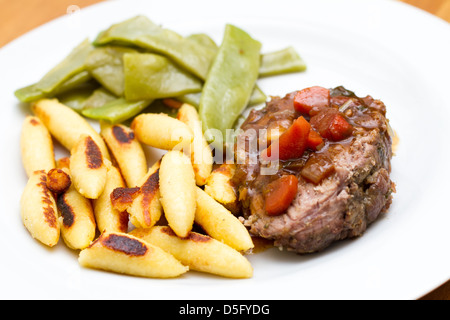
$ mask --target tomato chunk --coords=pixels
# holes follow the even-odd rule
[[[295,110],[303,114],[308,114],[314,108],[319,108],[328,107],[330,103],[330,90],[319,86],[315,86],[306,88],[297,92],[294,98],[294,106]]]
[[[286,175],[272,182],[268,186],[268,192],[265,198],[265,205],[266,211],[268,215],[279,215],[283,213],[288,209],[292,202],[294,200],[298,190],[298,178],[294,175]]]
[[[318,133],[313,129],[311,129],[309,134],[307,143],[308,147],[316,151],[321,149],[324,144],[324,142],[322,138],[319,133]]]
[[[321,154],[317,154],[308,160],[303,168],[300,173],[302,177],[311,182],[315,184],[319,184],[322,180],[326,178],[330,175],[335,172],[335,168],[332,161],[328,156]]]
[[[331,108],[326,108],[321,111],[316,115],[312,117],[310,121],[312,127],[323,137],[331,141],[339,141],[349,137],[353,132],[353,126],[347,122],[345,118],[341,115],[337,109]]]
[[[296,159],[301,157],[308,147],[308,139],[311,127],[308,121],[307,121],[302,117],[297,118],[291,126],[291,127],[280,136],[279,140],[273,142],[267,149],[262,152],[261,157],[266,160],[276,160],[278,159],[283,160]]]
[[[353,131],[353,126],[348,123],[345,119],[344,117],[339,114],[334,117],[329,129],[332,138],[329,140],[338,141],[339,141],[347,138],[352,135]]]

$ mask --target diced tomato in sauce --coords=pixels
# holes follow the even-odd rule
[[[317,154],[308,160],[303,168],[300,173],[302,177],[311,182],[317,184],[330,175],[335,172],[335,168],[332,162],[326,155],[321,154]]]
[[[353,132],[353,126],[348,123],[342,115],[338,114],[339,115],[335,116],[331,124],[329,129],[331,136],[332,137],[328,139],[330,140],[337,141],[343,140],[351,136]]]
[[[315,131],[312,127],[309,133],[307,144],[308,148],[309,148],[316,151],[320,150],[324,144],[324,141],[320,134]]]
[[[267,214],[274,216],[279,215],[283,213],[288,209],[292,202],[295,198],[298,190],[298,178],[294,175],[285,175],[274,181],[270,183],[267,187],[268,191],[265,197],[265,207]]]
[[[286,160],[300,158],[308,147],[308,139],[311,128],[311,126],[307,120],[302,117],[297,118],[289,129],[282,134],[278,140],[273,142],[267,149],[262,152],[262,158],[266,160]],[[278,150],[278,156],[277,153],[277,148]]]
[[[306,88],[297,92],[294,99],[294,106],[295,110],[303,114],[309,115],[310,111],[314,108],[314,109],[328,107],[330,104],[330,90],[319,86],[314,86],[312,87]]]
[[[317,114],[310,119],[310,123],[313,128],[318,131],[321,136],[329,140],[334,141],[339,141],[347,138],[351,136],[353,132],[353,126],[349,124],[337,109],[331,108],[327,108],[322,110]]]

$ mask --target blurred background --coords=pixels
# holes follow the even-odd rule
[[[13,0],[0,0],[0,48],[4,45],[30,30],[42,24],[60,16],[73,12],[77,10],[96,3],[107,0]],[[431,13],[449,22],[450,22],[450,0],[391,0],[394,1],[401,1],[415,6]]]

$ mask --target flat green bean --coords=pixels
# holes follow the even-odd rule
[[[284,49],[272,52],[261,54],[261,62],[259,72],[259,78],[295,72],[301,72],[306,70],[306,63],[300,56],[293,47],[288,47]],[[187,37],[190,40],[195,42],[199,45],[209,48],[217,53],[218,47],[214,40],[207,35],[202,33],[198,34],[194,34]],[[254,105],[254,103],[250,103],[250,105]]]
[[[192,104],[198,108],[206,138],[211,142],[216,138],[208,129],[218,129],[224,138],[227,129],[231,129],[246,108],[266,102],[267,97],[256,83],[258,78],[294,72],[300,72],[306,70],[306,64],[294,49],[290,47],[274,52],[261,54],[261,44],[244,31],[232,25],[226,25],[222,42],[219,47],[213,39],[203,32],[185,37],[171,30],[161,27],[142,15],[124,21],[113,25],[100,33],[92,44],[87,38],[71,51],[67,57],[61,61],[37,82],[15,91],[16,97],[23,102],[32,102],[42,98],[55,98],[89,118],[116,123],[120,123],[129,120],[147,108],[153,110],[166,110],[160,99],[173,98]]]
[[[266,94],[256,85],[252,93],[249,101],[248,106],[253,106],[262,103],[266,102],[267,98]],[[176,97],[176,99],[181,101],[182,102],[187,103],[197,108],[199,107],[202,93],[201,92],[199,93],[193,93],[180,96]]]
[[[86,86],[82,86],[69,91],[65,93],[61,94],[56,97],[59,101],[61,103],[73,109],[79,113],[85,108],[86,101],[90,98],[95,91],[92,87]]]
[[[117,96],[116,96],[103,87],[100,87],[92,92],[92,94],[88,97],[84,103],[83,108],[83,109],[98,108],[103,106],[108,103],[117,99]]]
[[[138,16],[115,25],[99,34],[94,43],[97,45],[103,45],[113,43],[123,43],[140,47],[153,52],[166,56],[183,68],[202,80],[206,79],[207,74],[211,63],[214,58],[215,52],[208,47],[200,45],[196,42],[183,37],[172,30],[162,28],[143,16]]]
[[[80,44],[72,50],[70,54],[62,61],[52,69],[36,84],[36,88],[46,93],[52,92],[60,85],[75,75],[85,70],[85,61],[88,55],[93,49],[93,47],[88,39],[86,39]]]
[[[87,86],[81,86],[55,97],[63,104],[71,108],[80,113],[84,110],[92,108],[97,108],[101,107],[110,102],[117,99],[117,97],[102,87],[98,87],[97,83],[97,87]]]
[[[226,136],[226,130],[232,128],[234,123],[241,113],[247,106],[258,77],[260,62],[260,55],[261,43],[253,39],[244,31],[232,25],[228,24],[225,29],[223,40],[215,59],[214,60],[203,88],[199,109],[199,114],[202,121],[204,133],[207,140],[211,142],[218,138],[213,135],[211,129],[217,129],[222,133],[222,138]]]
[[[194,34],[187,37],[189,39],[195,42],[199,45],[203,46],[208,47],[213,50],[217,53],[219,48],[212,38],[207,35],[203,33],[198,34]],[[249,101],[248,106],[253,106],[258,104],[263,103],[267,100],[266,94],[256,85],[253,91]],[[183,102],[188,103],[198,108],[200,103],[201,93],[193,93],[177,97],[177,99]],[[265,61],[262,54],[261,61]]]
[[[14,92],[15,96],[22,102],[32,102],[44,98],[50,98],[60,94],[62,94],[80,86],[86,84],[90,85],[92,78],[88,71],[82,71],[71,78],[67,80],[59,86],[55,88],[52,92],[46,93],[39,89],[38,89],[36,83],[19,89]]]
[[[96,46],[100,46],[110,44],[125,46],[133,46],[136,39],[143,35],[152,33],[160,27],[155,24],[145,16],[137,16],[132,18],[116,24],[114,24],[107,29],[99,33],[97,37],[93,43]]]
[[[208,48],[214,52],[214,56],[216,54],[219,47],[212,38],[208,35],[204,33],[200,33],[198,34],[194,34],[187,36],[187,39],[194,42],[198,45]]]
[[[46,94],[41,90],[36,87],[36,83],[28,86],[18,89],[14,92],[15,96],[22,102],[30,102],[38,100],[46,97]]]
[[[121,123],[137,115],[153,102],[150,100],[138,101],[132,102],[128,101],[123,98],[119,98],[109,102],[101,107],[95,108],[84,109],[81,113],[85,116],[92,119],[101,120],[107,121],[113,124]]]
[[[90,52],[86,60],[86,67],[93,77],[108,90],[118,96],[122,96],[124,93],[124,84],[123,57],[124,53],[136,53],[137,51],[131,48],[115,46],[106,46],[97,48]]]
[[[263,54],[261,57],[261,63],[259,71],[259,76],[262,77],[270,76],[288,73],[295,72],[300,72],[306,70],[306,65],[304,61],[292,47],[287,48],[274,52]]]
[[[167,98],[182,95],[188,93],[200,92],[202,89],[202,82],[189,73],[179,68],[168,59],[160,55],[147,53],[126,53],[123,58],[124,62],[125,86],[125,98],[130,101],[143,100],[152,100],[160,98]]]

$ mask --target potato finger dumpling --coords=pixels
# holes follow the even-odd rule
[[[74,147],[82,135],[90,135],[100,148],[103,155],[106,159],[110,160],[110,156],[105,143],[98,132],[89,124],[85,118],[69,107],[61,103],[56,99],[41,99],[31,105],[32,110],[37,117],[39,118],[49,131],[51,135],[63,145],[69,151]]]
[[[192,229],[195,217],[196,205],[196,187],[195,177],[190,158],[180,151],[169,151],[162,159],[159,174],[159,180],[161,199],[161,203],[167,220],[169,225],[178,236],[182,237],[186,237]]]
[[[195,222],[205,230],[207,234],[216,239],[223,242],[236,250],[244,252],[253,248],[254,246],[253,242],[249,233],[245,226],[240,222],[238,218],[234,215],[222,205],[216,201],[204,191],[198,187],[196,188],[197,196],[197,207],[195,217]]]
[[[98,229],[101,232],[107,231],[116,232],[128,232],[128,219],[129,221],[128,213],[124,210],[118,210],[114,208],[111,199],[112,192],[117,188],[124,188],[125,184],[119,170],[111,164],[107,169],[107,181],[103,192],[98,199],[93,200],[93,207]]]
[[[155,278],[170,278],[177,277],[188,271],[189,268],[183,265],[170,254],[155,246],[149,244],[131,235],[123,233],[104,233],[86,249],[80,252],[79,262],[82,266],[125,274],[144,277]]]
[[[92,199],[97,199],[102,193],[106,183],[107,175],[107,169],[100,148],[90,136],[82,135],[82,136],[75,146],[71,151],[70,166],[70,172],[73,183],[78,192],[87,198]]]
[[[184,264],[193,270],[214,274],[225,277],[234,278],[250,278],[253,274],[253,270],[251,264],[242,254],[223,243],[208,236],[193,232],[189,233],[188,237],[182,238],[178,237],[168,226],[156,226],[150,229],[135,229],[130,233],[147,242],[157,246],[172,254]]]
[[[204,191],[213,198],[220,203],[234,214],[238,214],[240,210],[239,202],[237,197],[237,193],[231,181],[235,173],[235,164],[222,164],[212,172],[210,176],[207,178],[205,187]]]
[[[21,215],[23,223],[33,237],[49,247],[53,247],[58,243],[60,235],[60,229],[58,221],[56,204],[52,194],[47,185],[47,175],[45,171],[42,170],[32,173],[24,190],[20,201],[21,209]]]
[[[128,209],[128,213],[130,214],[130,220],[135,227],[151,228],[161,217],[163,212],[160,200],[159,175],[160,164],[158,161],[149,171],[147,175],[144,178],[145,182],[141,186],[138,194]]]
[[[60,192],[56,192],[56,202],[58,211],[60,215],[59,218],[61,235],[67,247],[75,250],[87,248],[94,239],[96,232],[96,225],[91,200],[86,198],[77,191],[73,185],[67,183],[68,178],[70,182],[70,160],[68,157],[57,160],[57,169],[51,170],[48,174],[48,178],[47,185],[51,185],[51,189],[61,190],[68,184],[67,190]]]
[[[205,185],[207,179],[211,173],[213,164],[213,159],[212,150],[210,147],[203,134],[201,121],[196,108],[188,104],[183,104],[179,110],[176,118],[186,124],[192,130],[194,137],[191,147],[191,159],[195,174],[196,182],[199,187]]]
[[[20,142],[23,166],[29,178],[35,170],[42,170],[47,171],[55,168],[54,152],[52,139],[48,130],[38,117],[31,116],[27,116],[23,123]]]
[[[153,147],[165,150],[188,150],[194,137],[191,129],[184,123],[165,114],[141,114],[134,119],[131,125],[131,128],[140,142]]]
[[[57,203],[57,207],[60,214],[60,218],[61,234],[66,245],[70,248],[75,250],[87,248],[94,239],[96,230],[96,225],[93,211],[91,201],[80,194],[78,192],[72,185],[66,192],[58,196]]]
[[[101,135],[102,135],[115,158],[128,187],[136,187],[140,185],[138,183],[147,172],[147,162],[144,151],[140,143],[135,136],[133,130],[126,126],[120,124],[116,125],[110,125],[112,124],[101,122]]]

